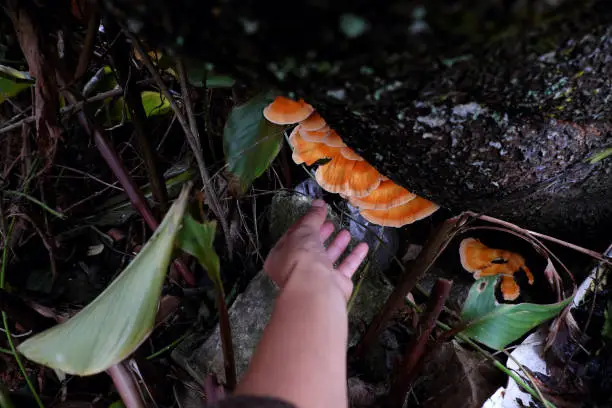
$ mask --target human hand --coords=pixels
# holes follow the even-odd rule
[[[313,279],[325,278],[330,280],[331,284],[335,285],[341,290],[344,297],[348,300],[351,294],[353,286],[351,278],[367,254],[368,248],[367,243],[359,243],[335,270],[333,266],[345,250],[351,239],[349,232],[345,230],[340,231],[335,238],[326,249],[323,244],[331,235],[335,229],[332,222],[324,222],[327,214],[325,201],[315,199],[312,204],[312,208],[285,233],[270,252],[264,264],[264,271],[282,288],[293,274],[313,274]]]

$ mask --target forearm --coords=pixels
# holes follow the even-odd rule
[[[237,394],[263,395],[278,397],[294,404],[299,408],[316,407],[343,407],[347,406],[346,393],[346,345],[348,333],[346,309],[346,302],[342,293],[325,274],[330,271],[316,271],[294,272],[277,299],[272,316],[254,355],[248,370],[238,387]]]

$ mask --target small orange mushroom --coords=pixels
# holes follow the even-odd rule
[[[518,298],[520,294],[520,288],[512,275],[503,275],[501,279],[500,289],[502,293],[504,300],[512,301]]]
[[[300,124],[304,130],[309,131],[317,131],[321,130],[326,127],[328,127],[326,121],[321,117],[319,113],[315,111],[314,113],[304,120],[300,122]]]
[[[347,147],[343,147],[340,151],[343,156],[348,159],[351,160],[363,161],[364,159],[353,151],[353,150]]]
[[[264,108],[263,113],[264,117],[270,122],[281,125],[288,125],[297,123],[305,120],[314,112],[314,108],[302,99],[295,101],[285,97],[279,96],[270,104]]]
[[[346,145],[336,131],[332,130],[331,131],[323,140],[323,144],[324,143],[332,147],[347,147]]]
[[[520,288],[514,278],[514,274],[522,269],[527,276],[529,285],[534,283],[534,276],[527,266],[523,257],[513,252],[505,250],[489,248],[477,239],[471,238],[465,238],[460,245],[460,256],[462,267],[473,274],[475,279],[485,276],[491,276],[502,275],[502,281],[500,287],[503,296],[505,300],[515,300],[520,294]]]
[[[316,179],[320,186],[327,191],[351,197],[361,197],[369,194],[379,186],[381,176],[376,169],[364,161],[359,161],[346,159],[343,155],[338,152],[329,163],[319,166],[315,174]]]
[[[295,163],[298,164],[306,163],[308,165],[312,165],[322,159],[335,157],[339,153],[338,149],[330,147],[322,143],[307,142],[302,138],[299,130],[300,126],[299,125],[294,128],[289,137],[289,142],[293,148],[293,152],[292,157]]]
[[[309,142],[320,143],[324,143],[324,139],[328,136],[331,130],[323,128],[322,130],[311,131],[305,130],[300,123],[299,128],[300,135],[305,141]]]
[[[361,215],[367,220],[371,222],[382,226],[399,227],[409,224],[429,216],[438,210],[439,206],[430,201],[418,196],[406,203],[392,208],[379,210],[380,209],[366,209],[360,210]]]
[[[368,195],[363,197],[350,197],[351,204],[365,210],[365,209],[374,210],[384,210],[405,204],[417,197],[417,195],[396,184],[392,181],[387,179],[388,180],[381,181],[380,185]]]

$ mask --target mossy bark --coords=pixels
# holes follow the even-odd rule
[[[156,44],[212,62],[217,70],[230,73],[249,86],[271,88],[311,102],[352,147],[386,175],[415,192],[457,212],[466,209],[485,212],[536,230],[589,244],[612,227],[612,157],[591,165],[587,159],[612,144],[610,133],[612,50],[612,8],[609,1],[566,1],[554,8],[544,1],[529,2],[529,8],[521,8],[517,1],[435,1],[425,7],[412,1],[342,1],[306,0],[298,2],[228,0],[209,3],[181,0],[170,9],[166,1],[148,3],[146,9],[125,1],[111,2],[114,15],[131,21],[131,26]]]

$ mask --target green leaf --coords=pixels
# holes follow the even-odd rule
[[[143,91],[141,94],[141,98],[144,110],[147,117],[164,115],[170,112],[171,110],[170,102],[158,92],[150,91]],[[110,104],[106,108],[107,119],[105,123],[106,126],[111,126],[122,122],[123,121],[131,121],[131,115],[129,110],[125,104],[123,96],[111,101]]]
[[[184,60],[187,79],[190,84],[196,87],[205,87],[210,89],[219,88],[230,88],[235,85],[235,81],[232,77],[225,75],[217,74],[212,71],[212,65],[208,63],[192,59]]]
[[[163,115],[168,114],[171,110],[170,101],[167,100],[160,92],[148,91],[143,91],[141,94],[142,103],[147,117]]]
[[[610,147],[592,155],[587,161],[591,164],[595,164],[598,162],[603,160],[612,155],[612,147]]]
[[[236,371],[230,323],[223,285],[220,273],[219,259],[214,249],[213,245],[216,229],[216,222],[212,221],[201,223],[198,222],[189,215],[185,215],[183,222],[183,226],[177,238],[177,243],[182,250],[197,258],[200,264],[207,272],[209,277],[214,285],[219,316],[219,323],[222,347],[224,359],[225,373],[227,383],[230,388],[235,387],[236,381]]]
[[[148,336],[152,330],[163,283],[169,264],[176,236],[180,228],[188,198],[188,186],[182,192],[164,218],[161,224],[146,245],[127,267],[97,298],[69,320],[31,338],[20,345],[17,349],[30,360],[74,375],[90,375],[98,373],[121,361],[131,354]]]
[[[246,191],[250,184],[267,169],[279,152],[283,138],[284,127],[270,123],[263,117],[263,110],[272,100],[268,95],[260,94],[242,105],[233,108],[228,117],[224,131],[224,148],[229,172],[235,175],[239,180],[242,191]]]
[[[501,350],[506,346],[543,322],[556,316],[570,302],[571,298],[555,304],[543,305],[527,303],[517,304],[499,304],[495,297],[495,288],[500,275],[481,278],[476,281],[470,290],[462,312],[462,319],[468,324],[462,333],[491,348]]]
[[[177,245],[184,251],[195,257],[203,268],[205,268],[211,280],[216,283],[221,283],[219,258],[215,251],[213,246],[216,230],[216,222],[212,221],[201,223],[197,222],[194,218],[189,215],[184,215],[183,226],[177,237]]]
[[[32,86],[35,81],[31,78],[27,72],[20,71],[8,66],[0,65],[0,103],[2,103],[11,97],[16,95],[20,92]]]
[[[112,403],[108,408],[125,408],[125,407],[124,403],[120,400]]]
[[[83,88],[83,95],[88,96],[94,95],[100,93],[109,91],[113,89],[118,85],[116,77],[114,72],[110,66],[102,66],[87,82]]]

